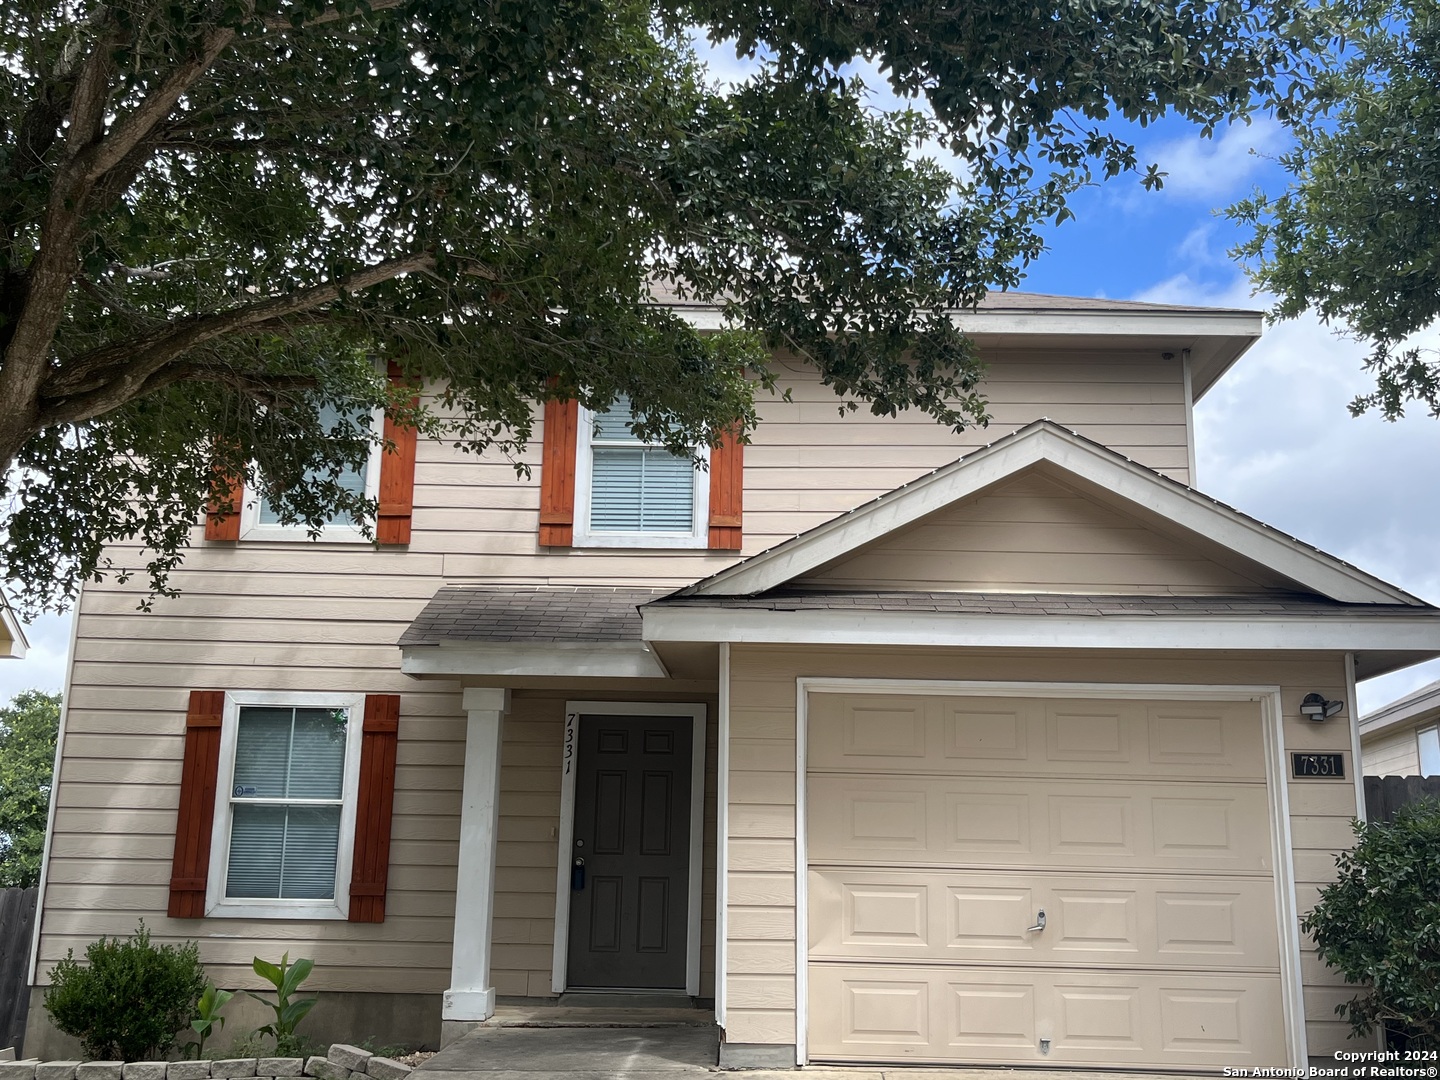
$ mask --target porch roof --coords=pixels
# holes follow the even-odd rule
[[[590,586],[534,586],[517,584],[496,586],[442,586],[400,638],[399,647],[454,644],[466,642],[612,642],[641,640],[642,628],[638,607],[671,591],[667,589]]]

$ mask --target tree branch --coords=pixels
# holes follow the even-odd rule
[[[160,86],[150,92],[135,109],[114,124],[102,139],[92,143],[76,158],[75,165],[87,184],[94,184],[148,138],[158,125],[171,113],[181,97],[210,66],[218,56],[234,39],[236,30],[228,27],[212,29],[203,34],[196,52],[176,66]]]
[[[195,364],[171,364],[185,352],[218,337],[279,322],[292,315],[303,314],[343,296],[411,272],[429,269],[435,262],[430,253],[417,253],[386,261],[326,283],[221,312],[216,312],[168,323],[140,336],[94,349],[72,359],[46,379],[40,393],[41,405],[33,430],[90,419],[160,385],[168,385],[182,376],[155,383],[177,367],[197,368]]]
[[[266,30],[285,31],[305,30],[311,27],[336,23],[343,19],[356,17],[360,12],[343,13],[336,8],[330,7],[317,16],[306,20],[297,27],[289,20],[284,18],[270,18],[263,21]],[[371,0],[367,7],[370,13],[399,7],[403,0]]]

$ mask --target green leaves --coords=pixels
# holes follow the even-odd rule
[[[1376,376],[1376,389],[1354,400],[1352,413],[1377,407],[1390,420],[1402,414],[1407,403],[1416,400],[1440,417],[1440,369],[1433,349],[1419,347],[1411,338],[1440,319],[1440,18],[1437,0],[1326,0],[1305,15],[1308,35],[1331,46],[1314,57],[1280,102],[1297,145],[1280,160],[1292,179],[1283,193],[1259,194],[1230,208],[1230,217],[1252,227],[1252,237],[1234,252],[1248,261],[1255,284],[1276,294],[1275,316],[1290,319],[1313,307],[1323,320],[1343,326],[1368,344],[1367,366]]]
[[[61,702],[60,694],[32,690],[21,692],[0,709],[0,887],[31,887],[38,883],[44,847]]]
[[[220,1010],[235,996],[234,992],[217,989],[213,983],[207,982],[196,1006],[196,1018],[191,1021],[190,1026],[197,1036],[197,1041],[184,1047],[188,1051],[192,1051],[197,1060],[204,1055],[204,1046],[208,1037],[217,1027],[223,1030],[225,1018],[219,1015]]]
[[[369,528],[376,506],[334,479],[381,437],[355,424],[324,431],[322,412],[364,415],[390,400],[377,360],[437,388],[436,407],[413,417],[426,435],[519,460],[538,400],[563,392],[597,408],[626,395],[645,426],[681,450],[754,423],[754,393],[781,389],[777,350],[816,367],[842,409],[919,410],[955,430],[986,422],[975,353],[944,312],[1016,284],[1079,185],[1136,168],[1134,147],[1099,129],[1114,114],[1145,122],[1174,110],[1204,127],[1247,113],[1253,93],[1271,86],[1292,42],[1293,0],[950,4],[947,0],[895,0],[843,8],[817,0],[758,5],[725,0],[410,0],[399,6],[305,0],[145,7],[17,0],[0,8],[0,237],[0,448],[0,557],[27,610],[64,606],[83,579],[136,572],[163,594],[205,506],[217,467],[263,495],[285,520],[312,528],[338,515]],[[79,75],[55,62],[73,53],[104,83],[89,152],[109,149],[127,119],[151,123],[137,144],[93,183],[76,181],[76,139],[59,138]],[[711,85],[687,43],[693,23],[766,60],[723,91]],[[932,113],[876,110],[849,64],[871,58],[903,97],[925,96]],[[650,300],[656,286],[723,309],[722,327],[703,332]],[[146,110],[188,64],[196,65],[174,107]],[[15,340],[16,326],[44,311],[55,329]],[[937,143],[960,158],[954,173],[928,155]],[[213,62],[197,61],[216,34],[231,35]],[[407,267],[355,285],[372,267]],[[66,228],[39,231],[52,209]]]
[[[1319,903],[1300,923],[1315,939],[1322,959],[1341,972],[1347,983],[1361,984],[1365,991],[1335,1008],[1362,1037],[1381,1026],[1408,1035],[1411,1049],[1440,1049],[1440,801],[1429,799],[1403,807],[1390,824],[1355,823],[1356,847],[1337,856],[1337,880],[1321,890]]]
[[[58,1029],[79,1039],[87,1058],[118,1061],[163,1060],[180,1032],[194,1015],[206,984],[195,941],[154,946],[142,919],[132,939],[102,938],[86,947],[86,965],[78,964],[71,952],[51,970],[44,1005]]]
[[[275,1014],[275,1021],[257,1029],[259,1033],[271,1035],[276,1041],[276,1054],[290,1056],[300,1045],[295,1033],[296,1028],[318,1001],[318,997],[290,1000],[313,970],[314,964],[311,959],[299,958],[291,965],[287,951],[278,965],[254,957],[253,964],[254,972],[275,987],[275,996],[272,1000],[250,991],[245,991],[249,996],[269,1007]]]

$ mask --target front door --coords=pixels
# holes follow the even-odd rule
[[[584,714],[579,716],[567,980],[569,988],[685,989],[689,898],[692,718]]]

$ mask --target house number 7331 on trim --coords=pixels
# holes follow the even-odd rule
[[[1340,753],[1292,753],[1292,774],[1294,778],[1321,779],[1343,779],[1345,775],[1344,755]]]

